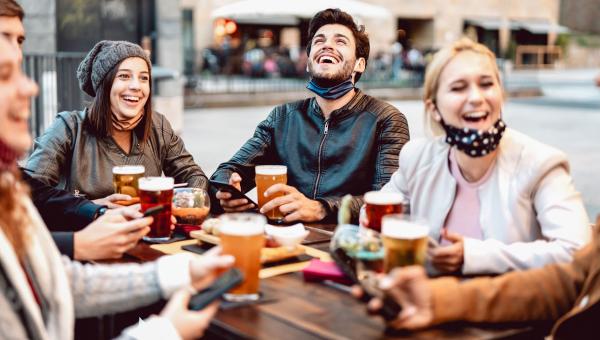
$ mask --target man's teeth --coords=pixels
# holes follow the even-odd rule
[[[335,58],[328,56],[324,56],[320,58],[319,62],[322,63],[336,63],[336,62]]]

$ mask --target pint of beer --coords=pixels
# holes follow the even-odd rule
[[[413,265],[424,265],[426,259],[429,228],[424,222],[413,219],[405,215],[396,214],[383,217],[382,228],[382,237],[385,249],[384,266],[385,272],[390,272],[393,268],[397,267]]]
[[[234,267],[238,268],[244,275],[244,279],[243,283],[233,289],[227,294],[224,295],[225,299],[231,301],[251,301],[259,299],[259,273],[261,266],[260,258],[262,249],[265,243],[264,230],[266,223],[265,217],[259,214],[249,213],[235,213],[231,214],[225,214],[220,217],[221,221],[220,234],[222,253],[234,256],[235,260]]]
[[[127,165],[123,166],[117,166],[113,167],[112,171],[113,175],[113,184],[115,193],[125,194],[134,197],[138,197],[139,195],[138,179],[144,176],[145,172],[145,167],[141,165]]]
[[[403,210],[403,197],[400,193],[390,192],[372,191],[366,193],[364,196],[366,216],[368,220],[366,227],[376,231],[381,232],[382,222],[382,216],[390,214],[400,214]]]
[[[263,207],[266,203],[275,198],[284,195],[279,193],[265,197],[264,192],[273,185],[278,183],[287,184],[287,166],[271,165],[255,166],[255,180],[257,191],[259,209]],[[278,221],[283,219],[283,215],[278,208],[276,208],[266,213],[267,219]]]
[[[171,213],[173,194],[174,179],[170,177],[141,177],[139,181],[140,200],[141,204],[142,212],[144,212],[150,208],[160,205],[164,206],[163,210],[153,216],[154,220],[150,227],[150,232],[144,237],[144,241],[157,242],[169,240],[171,235]]]

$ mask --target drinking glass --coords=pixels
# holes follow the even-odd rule
[[[268,202],[277,197],[284,196],[280,193],[274,194],[267,197],[264,196],[264,192],[273,185],[278,183],[287,184],[287,167],[279,165],[262,165],[255,167],[255,180],[257,191],[259,209],[263,207]],[[269,220],[278,221],[282,221],[284,216],[281,212],[278,207],[269,211],[266,215]]]
[[[161,205],[164,207],[162,211],[153,216],[154,220],[150,227],[150,231],[143,239],[150,242],[158,242],[170,240],[171,235],[171,213],[173,194],[174,179],[170,177],[143,177],[139,179],[139,188],[142,213],[150,208]]]
[[[385,249],[384,268],[385,272],[390,272],[393,268],[412,265],[424,265],[426,260],[429,228],[425,221],[403,214],[384,215],[382,225],[382,237]]]
[[[176,227],[188,234],[191,230],[199,230],[202,223],[209,213],[210,207],[210,201],[207,191],[201,188],[175,188],[173,196],[172,213],[176,220]]]

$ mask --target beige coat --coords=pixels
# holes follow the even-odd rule
[[[593,241],[574,255],[574,260],[567,264],[556,264],[533,270],[514,272],[493,278],[479,278],[465,281],[461,283],[455,278],[442,278],[430,281],[433,294],[434,324],[457,320],[482,322],[556,321],[551,333],[555,339],[573,339],[594,337],[598,335],[598,324],[600,320],[600,227],[596,226]],[[600,217],[596,223],[600,224]]]

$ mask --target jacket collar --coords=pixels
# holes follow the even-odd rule
[[[342,107],[331,112],[330,119],[333,120],[340,120],[346,117],[351,115],[355,112],[359,111],[363,108],[364,104],[364,100],[366,96],[359,88],[355,88],[355,94],[352,98],[347,104]],[[311,100],[310,106],[312,109],[311,111],[315,114],[323,118],[323,114],[321,109],[317,102],[316,97],[312,97]]]

